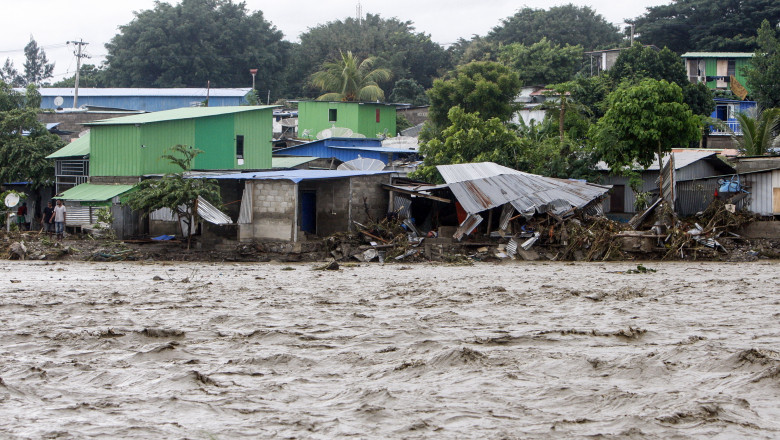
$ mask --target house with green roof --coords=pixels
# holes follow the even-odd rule
[[[376,138],[383,134],[390,136],[396,136],[396,105],[376,102],[340,102],[318,101],[300,101],[298,105],[298,138],[316,139],[318,134],[326,129],[339,128],[346,128],[359,137]],[[346,137],[342,132],[327,137]]]
[[[689,52],[680,56],[684,59],[688,77],[691,82],[703,82],[712,90],[731,90],[744,101],[745,96],[740,89],[744,88],[747,94],[749,91],[746,85],[746,79],[743,74],[743,68],[748,65],[754,53],[747,52]]]
[[[183,108],[95,121],[84,124],[90,129],[88,133],[47,157],[56,161],[57,197],[66,201],[69,207],[68,224],[79,225],[94,223],[94,208],[98,206],[113,206],[121,203],[121,197],[145,176],[179,172],[178,168],[162,158],[174,145],[187,145],[204,151],[194,159],[193,170],[219,170],[270,169],[272,165],[271,153],[273,106],[224,106]]]

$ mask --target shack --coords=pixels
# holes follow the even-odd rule
[[[308,169],[224,174],[207,176],[220,181],[243,181],[243,191],[238,219],[238,241],[267,241],[300,242],[354,229],[354,222],[364,223],[383,218],[387,213],[388,197],[381,184],[390,182],[390,172],[359,170],[346,171],[336,170],[314,170]]]

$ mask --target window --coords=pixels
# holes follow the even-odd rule
[[[244,157],[244,136],[242,135],[237,135],[236,138],[236,158],[239,159],[243,159]]]
[[[336,122],[337,120],[337,109],[329,109],[329,122]]]
[[[377,108],[375,111],[376,122],[379,123],[380,121],[380,109]]]
[[[736,63],[734,59],[729,59],[727,63],[727,75],[730,76],[735,76],[736,74]]]

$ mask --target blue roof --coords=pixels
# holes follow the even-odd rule
[[[295,156],[310,156],[324,158],[334,157],[344,162],[358,158],[375,159],[386,163],[403,158],[411,154],[418,154],[414,150],[386,147],[382,147],[381,140],[373,138],[328,138],[317,140],[277,150],[273,154]]]
[[[377,152],[386,153],[395,153],[404,154],[402,153],[411,154],[417,154],[418,152],[414,150],[406,149],[383,147],[374,147],[352,146],[330,146],[330,148],[336,149],[353,150],[357,150]]]
[[[220,175],[215,175],[193,176],[196,178],[211,178],[221,180],[289,180],[298,183],[305,180],[317,180],[343,178],[381,174],[389,174],[393,171],[357,170],[288,170],[239,173],[231,173]]]

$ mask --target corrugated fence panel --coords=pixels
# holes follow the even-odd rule
[[[676,209],[678,214],[685,217],[694,215],[698,212],[705,210],[713,200],[715,192],[718,188],[717,179],[708,179],[704,180],[697,180],[677,182],[677,192]]]
[[[768,172],[765,173],[755,173],[742,175],[742,184],[749,187],[748,189],[751,193],[751,199],[750,210],[761,215],[773,215],[772,196],[772,174]]]

